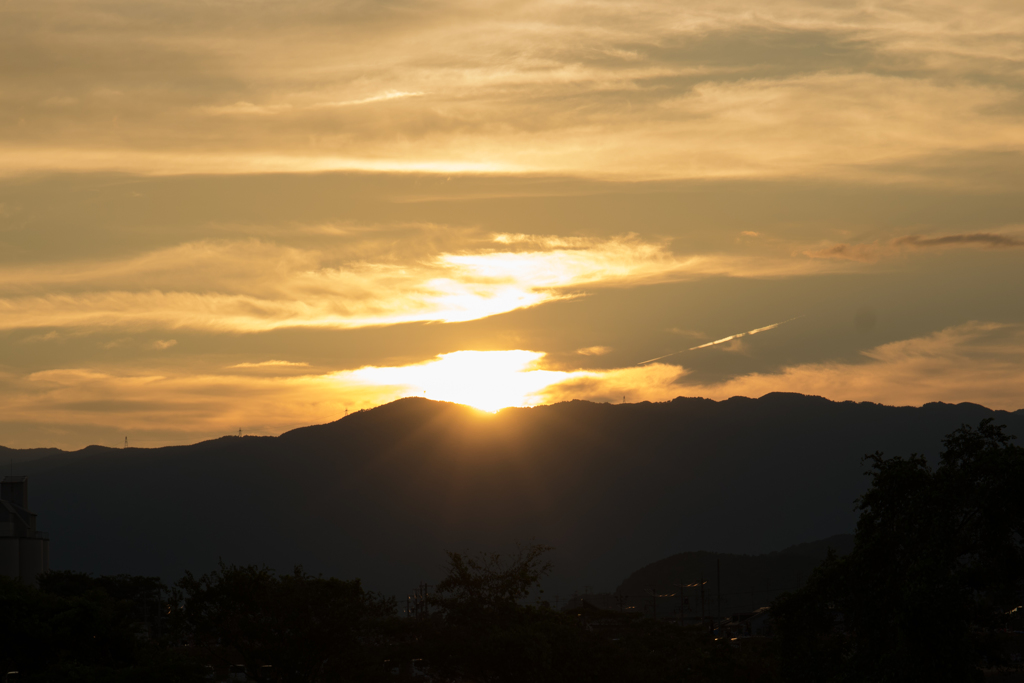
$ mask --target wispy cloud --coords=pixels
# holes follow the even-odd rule
[[[227,105],[208,106],[202,107],[202,111],[214,115],[274,115],[291,109],[291,104],[265,105],[257,105],[250,102],[242,101]]]
[[[50,331],[43,334],[28,335],[22,339],[22,343],[33,343],[51,341],[59,338],[61,336],[55,331]]]
[[[318,103],[310,106],[313,108],[324,108],[353,106],[372,103],[381,102],[412,97],[419,97],[427,94],[423,92],[392,91],[388,91],[384,93],[367,97],[351,100]]]
[[[44,327],[201,329],[240,332],[256,332],[291,327],[355,328],[422,321],[449,322],[468,321],[572,297],[597,287],[627,287],[721,275],[740,277],[771,277],[821,271],[814,261],[712,254],[684,256],[674,254],[665,244],[648,242],[629,235],[605,239],[586,238],[511,245],[503,239],[461,250],[427,252],[408,259],[384,253],[353,258],[351,253],[283,247],[270,242],[193,242],[116,261],[66,263],[55,266],[12,267],[0,269],[0,329]]]
[[[231,104],[206,106],[199,108],[202,112],[218,116],[227,115],[237,115],[242,116],[249,115],[264,116],[291,113],[303,110],[313,110],[331,108],[347,107],[406,98],[424,96],[423,92],[388,91],[383,93],[356,99],[340,101],[317,102],[301,104],[284,103],[259,105],[245,101],[239,101]]]
[[[12,118],[0,136],[6,173],[35,168],[130,168],[146,172],[239,172],[254,168],[301,171],[329,168],[503,168],[523,171],[642,177],[903,177],[890,164],[927,166],[929,158],[948,151],[1024,150],[1024,126],[1017,115],[1020,19],[1007,3],[973,3],[970,8],[930,2],[881,7],[788,0],[750,9],[750,2],[630,3],[628,9],[608,2],[520,3],[488,6],[487,12],[467,11],[463,3],[444,1],[383,16],[363,2],[326,9],[318,2],[293,2],[286,18],[273,4],[247,4],[244,18],[224,4],[157,1],[160,27],[126,0],[56,1],[43,6],[25,2],[7,10],[0,31],[0,59],[21,55],[8,72],[0,102]]]
[[[748,336],[752,336],[762,332],[775,329],[781,325],[790,322],[798,318],[791,318],[791,319],[777,323],[772,324],[745,332],[735,334],[687,349],[691,351],[718,345],[729,342],[733,340]]]
[[[685,351],[693,351],[723,344],[745,337],[754,335],[771,330],[798,318],[791,318],[791,319],[772,324],[744,332],[738,333],[683,350],[677,351],[638,363],[638,365],[646,365],[676,355]]]
[[[867,244],[834,244],[817,248],[807,249],[802,252],[805,256],[814,259],[830,259],[868,263],[876,262],[885,255],[892,255],[899,253],[898,249],[887,249],[876,242]]]
[[[789,391],[823,396],[835,400],[869,401],[892,405],[918,405],[939,400],[952,403],[973,402],[995,409],[1017,410],[1024,404],[1024,326],[973,322],[940,331],[930,335],[884,344],[864,353],[865,363],[818,363],[795,365],[776,372],[744,375],[718,384],[686,385],[681,393],[719,399],[738,395],[756,397],[775,391]]]
[[[229,369],[240,368],[266,368],[289,367],[304,368],[310,365],[305,362],[296,362],[281,360],[270,360],[259,362],[245,362],[227,366]]]
[[[962,233],[964,234],[908,235],[894,238],[884,242],[877,241],[856,244],[843,243],[826,245],[803,250],[803,255],[816,259],[832,259],[871,263],[917,250],[930,249],[975,248],[980,247],[994,249],[1018,248],[1024,246],[1024,240],[1013,233]]]
[[[936,236],[932,237],[917,235],[911,235],[894,240],[894,244],[920,248],[955,246],[982,246],[994,248],[1014,248],[1024,246],[1024,240],[1014,236],[991,233],[972,233]]]

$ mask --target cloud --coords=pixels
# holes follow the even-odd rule
[[[372,407],[406,396],[424,396],[436,400],[456,401],[491,411],[507,406],[527,406],[574,398],[620,401],[624,394],[632,400],[672,398],[674,382],[686,372],[675,366],[602,370],[553,371],[540,366],[545,354],[528,350],[460,351],[440,355],[423,362],[397,366],[370,366],[323,374],[283,375],[191,373],[165,369],[146,372],[107,371],[85,368],[52,369],[18,377],[0,376],[0,407],[6,419],[30,423],[113,428],[145,434],[173,424],[178,431],[176,442],[189,433],[196,439],[233,432],[239,425],[249,425],[247,432],[278,433],[296,427],[339,419],[346,411]]]
[[[441,250],[432,245],[407,256],[388,244],[376,252],[354,247],[303,249],[261,241],[192,242],[123,259],[0,268],[0,329],[55,327],[148,329],[197,329],[230,332],[258,332],[291,327],[355,328],[414,322],[464,322],[568,298],[598,287],[626,287],[715,276],[773,277],[821,271],[813,261],[714,254],[679,256],[665,246],[628,235],[609,238],[538,238],[534,241],[499,239],[486,243],[474,243],[463,249]]]
[[[176,345],[177,341],[173,339],[167,340],[156,340],[151,344],[152,348],[159,350],[164,350],[172,347]]]
[[[51,331],[44,334],[28,335],[21,340],[22,343],[30,343],[50,341],[60,338],[60,335],[55,331]]]
[[[273,368],[278,367],[307,367],[310,365],[305,362],[296,362],[280,360],[270,360],[256,363],[247,362],[226,366],[230,369],[239,368],[265,368],[269,367]]]
[[[922,235],[909,235],[895,238],[883,243],[878,241],[868,243],[854,244],[842,243],[802,250],[801,254],[814,259],[832,259],[871,263],[887,258],[903,255],[909,250],[945,248],[984,247],[995,249],[1015,248],[1024,246],[1024,240],[1012,234],[990,233],[967,233],[926,236]]]
[[[289,103],[284,103],[269,105],[258,105],[245,101],[239,101],[232,104],[200,107],[202,112],[218,116],[227,115],[257,115],[262,116],[283,114],[291,111],[297,107]],[[326,108],[334,108],[360,105],[405,98],[422,96],[426,93],[420,92],[389,91],[380,94],[353,100],[329,102],[321,102],[304,105],[300,108],[312,110]]]
[[[272,115],[280,113],[291,108],[290,104],[266,105],[256,105],[251,102],[240,101],[235,103],[227,105],[211,106],[203,107],[202,111],[215,115]]]
[[[1024,325],[973,322],[943,330],[930,335],[885,344],[863,353],[864,361],[859,363],[819,363],[795,365],[774,373],[756,373],[737,377],[722,383],[705,385],[686,385],[683,394],[719,399],[737,395],[757,397],[777,390],[824,396],[833,400],[868,401],[892,405],[917,405],[937,401],[953,403],[973,402],[995,409],[1016,410],[1024,406]]]
[[[917,235],[912,235],[900,238],[894,241],[894,245],[903,245],[920,248],[955,246],[972,246],[976,245],[994,248],[1014,248],[1024,246],[1024,240],[1006,235],[991,233],[969,233],[929,237]]]
[[[312,106],[315,108],[332,107],[342,107],[359,105],[386,101],[411,97],[419,97],[427,94],[422,92],[388,91],[384,93],[354,100],[320,103]]]
[[[660,364],[646,366],[571,373],[561,381],[546,387],[540,395],[545,403],[575,400],[588,400],[598,402],[614,402],[667,401],[681,394],[679,380],[689,373],[682,367]]]
[[[124,347],[132,342],[132,338],[128,337],[124,337],[120,338],[117,338],[102,344],[102,348],[107,349],[112,349]]]
[[[605,355],[613,350],[609,347],[605,346],[593,346],[582,348],[576,350],[577,354],[588,356],[596,356]]]
[[[692,351],[722,344],[747,336],[752,336],[767,331],[775,329],[781,325],[796,319],[791,317],[791,319],[777,323],[772,324],[745,332],[735,334],[687,349]]]
[[[804,250],[803,255],[813,259],[832,259],[871,263],[877,262],[887,251],[884,247],[880,247],[877,243],[852,245],[843,243],[819,248]],[[887,253],[892,254],[897,252],[890,249]]]
[[[0,33],[0,63],[8,63],[0,106],[9,118],[0,135],[4,173],[46,169],[115,169],[154,173],[415,169],[449,172],[495,169],[594,176],[667,177],[843,177],[901,179],[915,170],[894,171],[892,163],[926,166],[935,155],[953,151],[1021,150],[1024,128],[1018,110],[1021,20],[1006,3],[905,3],[897,7],[790,0],[766,3],[698,1],[680,5],[644,0],[624,6],[583,0],[488,5],[485,11],[448,0],[426,6],[361,3],[332,6],[310,1],[291,3],[287,12],[269,3],[249,3],[243,17],[232,4],[158,0],[146,14],[126,0],[55,1],[44,6],[24,2],[6,10]]]
[[[509,405],[534,405],[576,399],[611,402],[666,401],[681,395],[723,399],[738,395],[756,397],[779,390],[824,396],[833,400],[870,401],[893,405],[918,405],[939,400],[954,403],[970,401],[992,408],[1014,410],[1024,405],[1024,325],[972,322],[924,336],[885,344],[865,352],[863,362],[798,364],[776,372],[742,375],[721,383],[705,384],[690,382],[687,369],[659,362],[637,367],[588,370],[549,370],[544,367],[545,353],[525,350],[487,351],[457,351],[407,365],[369,366],[341,371],[298,375],[190,372],[167,368],[133,372],[82,368],[53,369],[22,375],[0,374],[0,408],[8,420],[53,425],[101,427],[147,433],[173,423],[178,431],[177,442],[189,434],[193,440],[232,432],[244,424],[247,432],[278,433],[291,428],[339,419],[346,411],[372,407],[407,395],[472,404],[489,411]],[[274,367],[242,363],[241,367]]]
[[[790,322],[796,318],[791,319],[758,328],[745,332],[738,333],[693,347],[688,348],[687,351],[692,351],[733,342],[727,347],[727,350],[736,351],[742,350],[742,344],[739,340],[744,337],[751,336],[767,331],[772,330],[783,324]],[[647,365],[684,352],[681,350],[675,352],[644,361],[637,364],[639,366]]]

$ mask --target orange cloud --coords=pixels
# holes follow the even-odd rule
[[[0,268],[0,329],[55,327],[150,329],[188,328],[232,332],[257,332],[290,327],[353,328],[425,321],[454,322],[473,320],[575,296],[590,288],[613,286],[625,287],[714,276],[765,277],[821,272],[823,266],[806,260],[714,254],[678,256],[663,244],[644,241],[632,235],[604,239],[539,237],[531,241],[500,235],[490,244],[467,249],[418,254],[401,260],[388,253],[356,255],[295,248],[254,240],[243,242],[193,242],[120,260]]]
[[[835,400],[868,401],[893,405],[919,405],[937,400],[952,403],[973,402],[995,409],[1015,410],[1024,406],[1024,326],[973,322],[940,331],[928,336],[889,343],[864,352],[866,363],[818,363],[792,366],[775,373],[757,373],[738,377],[718,384],[686,385],[680,393],[718,399],[737,395],[757,397],[776,390],[818,395]]]
[[[679,393],[674,383],[686,373],[682,368],[661,365],[642,368],[560,371],[542,368],[543,353],[523,350],[500,351],[457,351],[419,363],[387,367],[370,366],[325,374],[294,374],[297,363],[277,361],[238,365],[233,368],[256,368],[264,372],[219,374],[163,370],[146,373],[75,368],[41,371],[22,377],[0,376],[0,407],[6,419],[32,423],[107,427],[137,434],[155,433],[172,424],[181,438],[196,440],[230,433],[242,425],[248,433],[276,434],[292,428],[339,419],[346,411],[373,407],[408,395],[462,403],[491,411],[510,406],[528,406],[575,398],[595,400],[667,400]],[[85,443],[63,445],[81,447]]]
[[[682,5],[645,0],[622,5],[582,0],[491,4],[484,13],[447,0],[432,4],[429,19],[417,11],[399,12],[382,23],[369,3],[346,4],[326,13],[319,3],[293,3],[285,18],[274,4],[250,4],[241,18],[228,4],[156,2],[159,28],[125,0],[57,2],[19,3],[4,11],[0,47],[23,58],[8,72],[0,102],[11,120],[0,132],[0,172],[21,173],[46,169],[113,169],[146,173],[313,171],[330,169],[539,172],[638,178],[769,176],[904,178],[915,174],[905,166],[950,151],[1022,150],[1024,129],[1014,109],[1018,90],[1011,64],[1021,58],[1019,14],[1008,3],[904,3],[898,7],[816,3],[800,0],[765,3],[698,1]]]
[[[921,405],[930,401],[973,402],[992,408],[1014,410],[1024,404],[1024,326],[989,323],[970,323],[922,337],[889,343],[866,352],[864,363],[818,363],[793,366],[776,373],[756,373],[713,384],[687,383],[688,371],[678,366],[658,363],[638,367],[585,370],[549,370],[544,367],[544,353],[524,350],[451,352],[419,363],[388,367],[372,366],[327,373],[311,373],[291,362],[250,364],[263,371],[256,373],[187,373],[170,369],[147,372],[104,371],[84,368],[55,369],[19,376],[0,374],[0,409],[9,421],[72,426],[100,426],[136,434],[155,434],[171,423],[178,432],[173,442],[193,441],[234,432],[240,425],[249,433],[276,434],[291,428],[338,419],[347,411],[376,406],[409,395],[470,404],[485,410],[497,410],[505,406],[529,406],[576,399],[609,402],[665,401],[683,395],[722,399],[738,395],[757,397],[777,390],[819,395],[835,400],[857,400],[899,405]],[[164,435],[149,445],[169,443]],[[82,447],[86,443],[64,442],[65,446]],[[12,442],[3,445],[40,445]]]
[[[577,349],[576,353],[581,355],[590,356],[595,356],[604,355],[612,351],[611,347],[603,346],[593,346]]]

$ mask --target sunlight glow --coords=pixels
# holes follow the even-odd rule
[[[849,262],[806,258],[709,254],[679,257],[664,243],[643,241],[633,234],[608,238],[579,238],[495,236],[493,242],[460,244],[458,231],[440,230],[432,234],[454,242],[447,250],[426,247],[419,258],[397,261],[374,245],[348,244],[360,257],[344,249],[287,247],[269,240],[207,240],[187,242],[121,259],[65,262],[55,266],[0,264],[0,329],[71,327],[142,329],[196,329],[253,333],[285,328],[316,327],[343,329],[426,321],[451,323],[474,320],[586,294],[589,288],[651,284],[712,276],[765,277],[850,269]],[[514,248],[495,250],[494,244],[513,244]],[[187,283],[177,274],[188,271]],[[515,251],[527,243],[529,250]]]
[[[421,364],[398,367],[365,367],[345,374],[344,381],[376,386],[402,387],[411,395],[458,403],[493,412],[505,407],[537,405],[545,401],[541,393],[548,387],[568,378],[571,373],[538,369],[533,366],[546,354],[524,350],[505,350],[501,351],[459,351],[441,355],[436,359]]]

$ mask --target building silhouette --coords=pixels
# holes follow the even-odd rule
[[[40,574],[49,570],[49,543],[48,534],[36,530],[36,515],[28,510],[28,478],[24,476],[7,476],[0,484],[0,575],[16,579],[25,584],[36,585]]]

